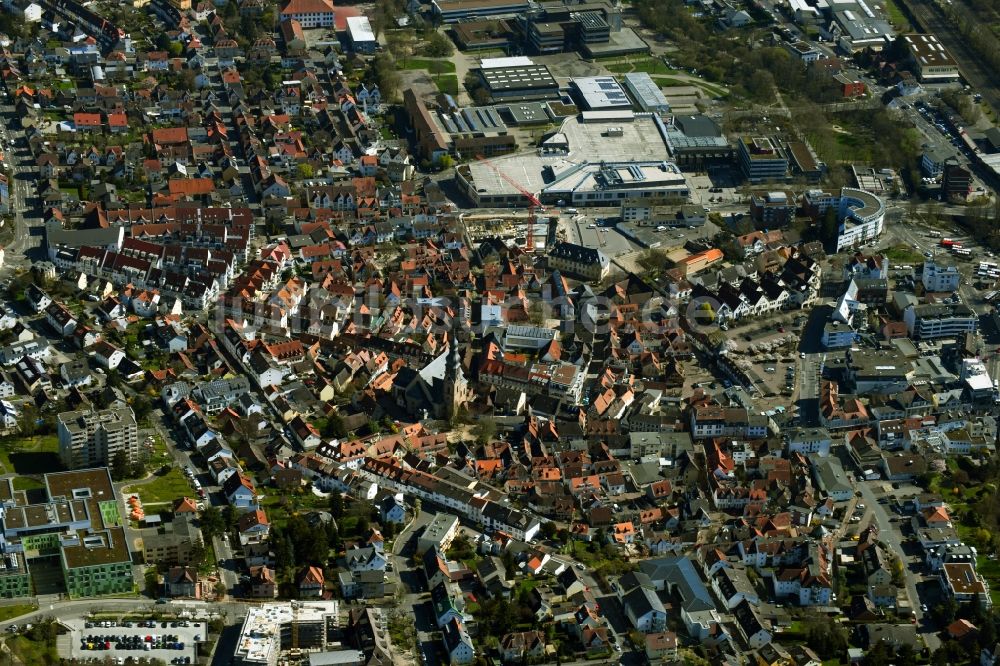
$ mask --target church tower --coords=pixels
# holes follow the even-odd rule
[[[445,373],[444,396],[449,416],[455,416],[470,401],[470,389],[461,364],[461,357],[458,338],[459,319],[456,315],[452,320],[452,326],[449,338],[449,349]]]

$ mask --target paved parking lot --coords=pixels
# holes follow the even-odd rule
[[[166,664],[195,663],[197,656],[197,641],[204,639],[207,631],[204,623],[190,622],[188,627],[170,626],[176,622],[155,621],[155,627],[142,627],[134,622],[132,627],[123,626],[109,627],[86,627],[86,621],[81,618],[66,621],[66,625],[71,628],[68,652],[62,657],[77,659],[109,657],[114,660],[140,657],[163,660]],[[183,643],[183,649],[152,648],[145,651],[144,645],[154,643],[156,636],[161,639],[160,644],[164,645],[167,640],[176,643]],[[116,639],[139,636],[138,649],[125,649],[122,641]],[[104,638],[104,644],[111,643],[110,649],[86,649],[84,642],[96,646],[101,642],[98,638]],[[154,640],[145,641],[147,635]],[[118,649],[115,645],[123,645],[122,649]]]

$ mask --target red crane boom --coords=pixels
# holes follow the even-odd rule
[[[531,192],[507,174],[485,157],[477,154],[476,159],[485,164],[495,172],[506,182],[528,199],[528,227],[525,239],[526,247],[531,248],[533,244],[532,235],[534,233],[536,218],[535,213],[536,207],[544,211],[545,209],[540,200]]]

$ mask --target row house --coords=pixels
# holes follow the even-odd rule
[[[690,420],[691,431],[693,439],[704,439],[720,437],[732,437],[744,439],[758,439],[766,437],[768,433],[768,420],[766,416],[753,413],[743,408],[731,408],[712,405],[697,406],[692,410]]]

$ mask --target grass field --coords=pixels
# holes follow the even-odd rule
[[[0,606],[0,622],[5,621],[36,611],[38,607],[34,604],[15,604],[17,605],[4,606]]]
[[[194,490],[178,467],[171,467],[165,475],[155,475],[150,481],[129,486],[125,492],[138,494],[144,506],[154,504],[168,503],[185,496],[193,496]]]
[[[910,32],[911,28],[910,23],[895,0],[883,0],[882,4],[885,12],[891,24],[900,32]]]
[[[456,67],[453,62],[445,60],[436,60],[424,58],[408,58],[404,61],[398,63],[402,69],[411,70],[425,70],[432,72],[434,67],[440,67],[441,73],[449,73],[454,75],[456,71]]]
[[[669,77],[654,76],[653,80],[659,87],[668,87],[689,86],[698,88],[706,93],[711,97],[725,97],[728,93],[723,89],[719,87],[700,80],[692,79],[680,79]]]
[[[7,645],[11,652],[16,657],[24,664],[54,664],[59,663],[59,657],[54,643],[48,644],[33,641],[26,636],[19,635],[7,640]]]
[[[888,249],[885,253],[888,259],[893,262],[913,263],[922,262],[924,258],[921,253],[904,245],[898,245]]]
[[[431,75],[437,87],[442,93],[452,95],[457,95],[459,91],[459,84],[457,75],[453,74],[445,74],[441,75]]]
[[[6,473],[29,474],[41,474],[63,469],[58,457],[58,439],[54,434],[44,436],[6,438],[0,441],[0,462]]]
[[[822,160],[829,164],[834,164],[860,162],[870,162],[872,151],[870,145],[864,137],[845,131],[836,131],[831,133],[823,133],[807,136],[810,143],[816,150]]]
[[[13,486],[14,490],[19,491],[24,490],[24,491],[41,489],[45,488],[45,484],[40,480],[30,477],[18,477],[13,479]]]
[[[620,60],[602,63],[609,72],[622,74],[627,73],[644,71],[651,75],[660,75],[683,74],[686,72],[669,68],[659,58],[636,58],[638,59]]]
[[[977,557],[977,572],[984,577],[990,588],[990,594],[995,607],[1000,602],[1000,561],[981,556]]]

